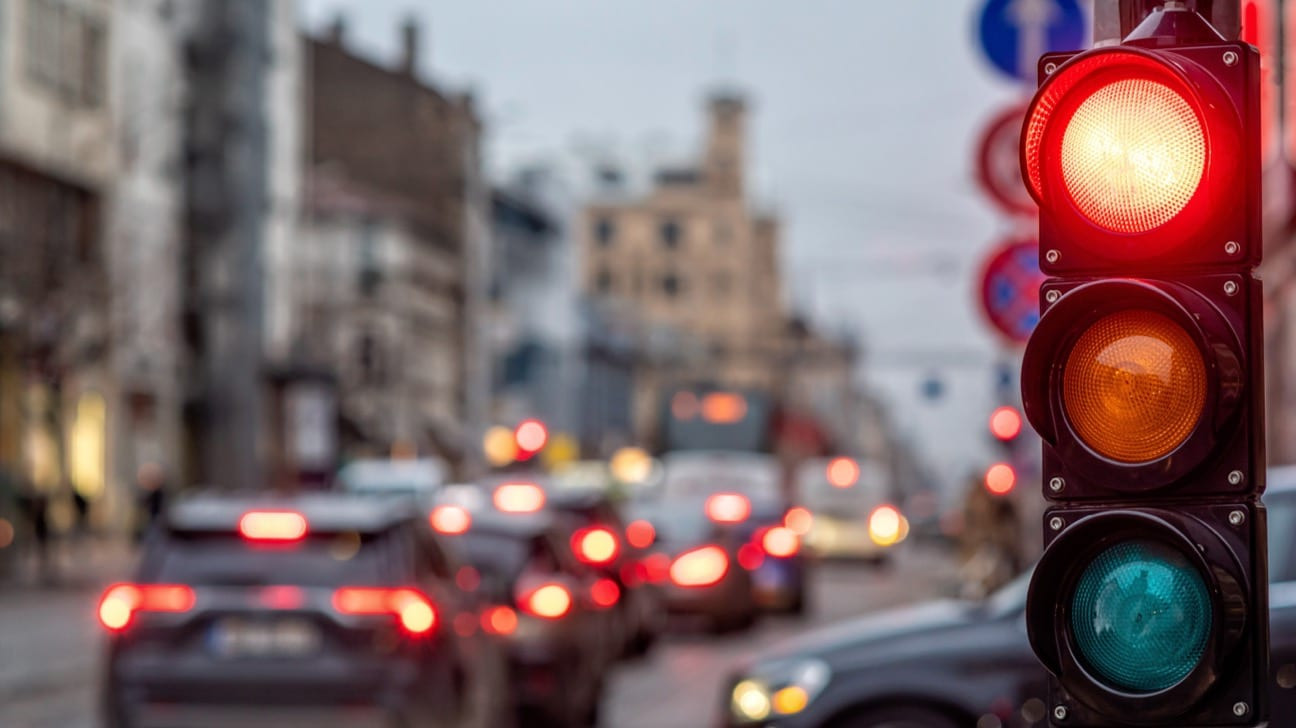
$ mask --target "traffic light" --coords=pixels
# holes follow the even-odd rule
[[[521,461],[527,461],[543,450],[549,439],[548,429],[543,422],[537,419],[526,419],[519,423],[513,433],[517,448],[516,460]]]
[[[1028,110],[1022,137],[1023,177],[1040,207],[1041,320],[1025,348],[1022,375],[1023,410],[1042,438],[1045,550],[1032,578],[1027,605],[1027,627],[1032,647],[1051,675],[1049,719],[1055,726],[1256,726],[1267,720],[1268,620],[1265,540],[1262,340],[1260,284],[1252,274],[1261,257],[1258,52],[1247,44],[1227,41],[1193,10],[1170,4],[1150,14],[1121,44],[1080,53],[1046,55],[1039,61],[1040,87]]]

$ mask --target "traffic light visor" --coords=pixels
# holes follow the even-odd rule
[[[1074,646],[1090,671],[1113,687],[1138,693],[1153,693],[1172,687],[1188,676],[1201,662],[1210,634],[1213,616],[1211,596],[1198,569],[1177,551],[1156,541],[1122,541],[1100,552],[1081,573],[1071,600],[1071,627]]]
[[[1124,463],[1144,463],[1169,455],[1193,433],[1203,414],[1207,390],[1206,367],[1201,353],[1192,336],[1180,324],[1157,312],[1136,309],[1117,312],[1098,319],[1079,336],[1067,357],[1063,375],[1062,403],[1067,417],[1080,439],[1098,455]]]

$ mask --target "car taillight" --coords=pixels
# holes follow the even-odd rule
[[[708,517],[717,523],[738,523],[747,519],[751,511],[750,501],[743,495],[736,493],[718,493],[709,497],[705,504],[705,511]]]
[[[393,615],[406,631],[413,635],[423,635],[432,631],[437,621],[436,612],[428,598],[414,589],[400,588],[345,587],[335,590],[333,597],[333,606],[340,614],[355,615]]]
[[[509,513],[529,513],[538,511],[544,506],[546,499],[544,491],[537,485],[533,483],[505,483],[496,488],[493,495],[493,503],[499,511]]]
[[[729,561],[727,554],[718,546],[704,546],[684,553],[677,557],[671,565],[669,571],[671,580],[679,586],[692,587],[710,586],[720,582],[728,571]]]
[[[484,611],[481,618],[482,630],[489,634],[506,636],[512,634],[517,630],[518,620],[516,612],[508,606],[493,606]]]
[[[783,525],[790,529],[798,535],[803,536],[809,533],[813,524],[813,514],[807,508],[797,506],[792,508],[786,513]]]
[[[435,531],[448,535],[455,535],[467,532],[471,526],[471,514],[463,507],[452,505],[441,505],[433,509],[429,516],[430,524]]]
[[[793,556],[799,552],[800,540],[796,533],[789,528],[778,526],[765,530],[761,538],[761,546],[765,553],[778,558],[785,558]]]
[[[671,565],[671,561],[670,557],[662,553],[654,553],[644,558],[641,562],[643,569],[643,575],[646,582],[653,583],[659,583],[665,580],[669,575]]]
[[[754,543],[745,543],[739,548],[737,558],[739,565],[748,571],[752,571],[758,568],[763,564],[765,557],[765,553],[762,548]]]
[[[654,543],[656,536],[655,528],[651,522],[642,519],[633,521],[626,526],[626,539],[628,543],[636,548],[646,548],[650,546]]]
[[[238,524],[238,530],[245,539],[264,542],[286,542],[297,541],[305,537],[308,529],[307,519],[301,514],[289,511],[250,511],[242,515]]]
[[[124,630],[131,622],[136,612],[160,612],[181,613],[190,610],[195,602],[195,595],[190,587],[183,585],[159,584],[119,584],[108,588],[99,602],[98,614],[101,624],[110,631],[117,632]]]
[[[620,588],[614,580],[606,578],[603,578],[596,581],[591,587],[590,593],[591,599],[596,606],[607,608],[615,605],[619,600],[621,592]]]
[[[580,560],[588,564],[600,566],[610,563],[615,559],[620,549],[616,535],[609,529],[602,527],[592,527],[579,530],[572,535],[571,542],[573,551]]]
[[[532,591],[520,601],[521,608],[529,614],[548,619],[557,619],[563,617],[570,611],[572,604],[572,597],[570,591],[565,587],[559,584],[550,583],[541,586]]]

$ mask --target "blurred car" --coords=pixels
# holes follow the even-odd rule
[[[943,601],[908,607],[813,631],[755,657],[727,681],[722,698],[725,706],[722,724],[733,728],[776,724],[781,728],[953,728],[979,725],[986,714],[1008,728],[1046,725],[1047,676],[1027,641],[1024,613],[1030,575],[1025,574],[983,602]],[[1270,683],[1272,727],[1296,727],[1296,689],[1291,688],[1290,666],[1296,663],[1296,468],[1271,469],[1268,489],[1272,665]]]
[[[773,456],[753,453],[716,451],[688,451],[668,454],[664,458],[665,473],[661,491],[662,501],[691,507],[704,514],[722,529],[732,531],[740,545],[745,544],[743,565],[749,573],[754,597],[760,608],[801,614],[806,608],[809,564],[801,543],[801,536],[786,525],[793,506],[781,483],[780,466]]]
[[[504,652],[484,633],[466,634],[452,627],[466,615],[476,621],[477,605],[456,583],[458,565],[428,526],[426,518],[405,499],[379,499],[315,493],[297,498],[198,496],[176,504],[144,547],[134,582],[108,587],[99,604],[98,616],[108,635],[102,682],[106,723],[112,726],[251,725],[496,725],[498,700],[505,687]]]
[[[886,487],[884,471],[874,463],[846,457],[812,458],[800,464],[795,473],[796,502],[807,512],[803,528],[805,541],[810,551],[819,557],[861,559],[879,563],[885,560],[890,548],[900,541],[899,534],[870,528],[870,522],[875,512],[885,505]]]
[[[750,572],[741,565],[743,542],[734,531],[712,521],[693,503],[661,501],[642,505],[635,510],[637,519],[651,522],[656,533],[651,552],[644,560],[646,580],[659,583],[667,611],[672,614],[702,617],[708,620],[712,629],[722,631],[745,628],[755,621],[758,611]]]
[[[622,596],[611,612],[615,618],[614,656],[645,653],[665,629],[666,613],[663,596],[656,583],[646,578],[641,562],[646,555],[645,550],[630,541],[640,535],[631,532],[607,490],[580,487],[576,488],[555,488],[548,496],[548,508],[562,517],[572,530],[570,549],[575,556],[617,586]]]
[[[616,603],[615,586],[575,560],[567,544],[572,532],[564,529],[552,512],[500,513],[490,509],[471,511],[460,505],[440,505],[431,517],[442,522],[442,528],[456,533],[454,545],[477,571],[481,593],[490,601],[480,617],[483,627],[506,643],[509,660],[511,706],[521,725],[585,726],[595,724],[602,693],[609,632],[605,612]]]
[[[449,468],[446,462],[439,458],[426,457],[417,459],[384,458],[355,460],[345,465],[338,471],[335,481],[337,488],[346,492],[369,495],[407,495],[423,498],[429,497],[447,483]]]

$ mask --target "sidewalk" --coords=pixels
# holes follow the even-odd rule
[[[0,715],[11,701],[28,701],[41,697],[56,701],[64,691],[82,689],[93,683],[101,649],[102,637],[95,612],[97,598],[104,585],[128,578],[134,559],[134,549],[124,542],[87,539],[81,542],[57,544],[53,551],[55,567],[52,578],[40,579],[34,559],[25,559],[14,572],[0,582]]]

